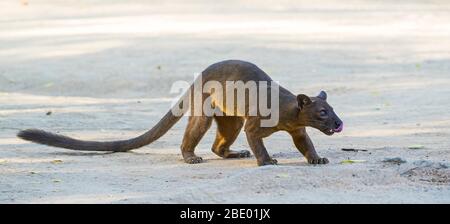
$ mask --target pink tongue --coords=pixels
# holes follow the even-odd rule
[[[343,129],[343,123],[341,123],[339,127],[337,129],[333,129],[334,132],[341,132]]]

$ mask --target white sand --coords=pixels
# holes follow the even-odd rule
[[[1,1],[0,40],[0,203],[312,203],[450,203],[450,18],[450,5],[444,1],[352,1],[346,4],[336,1],[260,1],[216,3],[209,1],[138,1],[82,1],[30,0],[26,7],[18,1]],[[253,62],[294,93],[316,94],[323,89],[328,91],[329,101],[346,124],[344,133],[329,137],[311,129],[310,134],[320,155],[327,157],[332,163],[322,166],[308,166],[286,133],[277,133],[266,140],[267,149],[280,161],[278,166],[257,167],[254,158],[239,160],[222,160],[209,151],[214,135],[214,126],[196,150],[206,160],[203,164],[189,165],[182,162],[179,148],[186,120],[182,121],[157,142],[133,152],[109,154],[76,152],[33,144],[17,139],[14,133],[24,128],[40,128],[86,139],[110,140],[134,137],[154,125],[170,106],[169,88],[175,80],[192,80],[193,74],[200,72],[209,64],[226,59],[241,59]],[[383,163],[384,158],[400,157],[408,162],[400,165]],[[249,149],[242,133],[233,148]],[[368,161],[355,164],[339,164],[347,158]],[[343,152],[342,147],[364,149],[369,152]],[[424,145],[424,149],[407,149],[414,144]]]

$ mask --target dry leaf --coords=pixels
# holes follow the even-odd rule
[[[52,164],[58,164],[63,162],[64,161],[58,159],[56,160],[51,161]]]
[[[347,164],[358,163],[363,163],[367,161],[365,160],[344,160],[339,163],[343,164]]]
[[[418,144],[414,145],[412,145],[408,146],[408,149],[421,149],[426,148],[422,145]]]

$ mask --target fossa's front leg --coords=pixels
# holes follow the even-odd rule
[[[305,157],[310,164],[325,164],[329,163],[328,159],[326,158],[321,158],[317,153],[311,140],[306,132],[305,128],[301,128],[295,131],[289,132],[293,139],[294,143],[296,147]]]
[[[277,160],[271,158],[268,153],[263,143],[262,138],[256,137],[251,133],[247,132],[246,133],[247,139],[251,149],[255,157],[256,157],[258,166],[271,165],[275,165],[277,164]]]
[[[257,164],[260,166],[269,165],[275,165],[277,164],[277,160],[271,158],[268,153],[263,143],[263,142],[262,138],[266,135],[263,134],[264,130],[259,128],[259,121],[256,119],[248,119],[245,125],[245,129],[247,140],[252,151],[257,160]]]

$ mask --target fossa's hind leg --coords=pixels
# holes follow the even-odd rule
[[[225,158],[240,158],[249,157],[251,153],[247,150],[237,151],[230,150],[230,147],[234,142],[238,136],[242,128],[245,120],[241,117],[227,116],[218,116],[213,118],[217,124],[217,129],[216,138],[214,143],[212,147],[212,151],[219,156]]]
[[[181,147],[182,155],[186,163],[193,164],[202,162],[202,158],[195,155],[194,152],[196,146],[197,146],[201,139],[210,127],[212,122],[213,117],[201,116],[190,116],[188,122],[188,124],[186,128]]]

